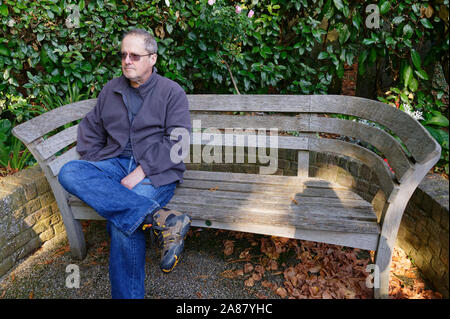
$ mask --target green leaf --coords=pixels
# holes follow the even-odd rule
[[[207,47],[203,41],[200,41],[198,45],[199,45],[199,47],[202,51],[206,51],[207,49]]]
[[[430,119],[426,120],[425,121],[423,124],[430,125],[434,125],[444,127],[448,127],[449,125],[449,120],[443,115],[438,111],[432,111],[433,115]]]
[[[430,21],[426,18],[422,18],[420,21],[425,28],[432,29],[433,27],[433,26]]]
[[[374,63],[376,60],[377,56],[377,52],[375,47],[372,47],[370,51],[369,61],[370,63]]]
[[[196,33],[190,32],[189,31],[188,35],[187,35],[190,40],[195,41],[197,38],[198,37],[194,34]]]
[[[392,37],[388,36],[385,41],[386,45],[389,46],[393,46],[397,43],[396,42]]]
[[[431,127],[427,125],[424,125],[425,127],[436,140],[437,142],[443,146],[446,145],[448,150],[449,137],[448,133],[442,130],[443,129],[438,129]]]
[[[9,56],[10,56],[10,51],[5,45],[0,43],[0,55]]]
[[[405,18],[402,16],[398,16],[396,17],[392,20],[392,23],[395,25],[397,25],[403,22]]]
[[[421,59],[419,53],[414,49],[412,49],[411,52],[411,58],[414,65],[418,70],[421,70]]]
[[[343,7],[344,9],[344,4],[343,4],[342,0],[333,0],[335,7],[340,11],[342,11]]]
[[[407,38],[409,39],[412,35],[413,33],[413,29],[410,24],[406,24],[403,28],[403,35]]]
[[[343,44],[349,39],[350,35],[351,35],[347,25],[343,25],[343,27],[339,29],[339,41],[341,45]]]
[[[429,80],[429,78],[426,72],[422,69],[418,70],[415,71],[415,72],[417,75],[418,76],[422,79],[425,80]]]
[[[369,46],[375,43],[376,40],[371,38],[369,39],[364,39],[362,42],[363,44]]]
[[[413,74],[412,76],[413,71],[412,67],[409,65],[404,69],[403,74],[404,86],[405,88],[408,87],[409,82],[413,76]]]
[[[8,16],[9,13],[8,8],[6,4],[2,4],[1,6],[0,4],[0,14],[2,14],[4,16]]]
[[[320,52],[317,58],[318,59],[320,60],[328,58],[329,56],[328,52],[323,52],[325,51],[321,52]]]
[[[411,91],[414,92],[417,90],[419,84],[416,78],[412,77],[410,80],[409,84],[408,84]]]
[[[380,13],[383,15],[388,12],[391,6],[389,1],[383,1],[380,7]]]

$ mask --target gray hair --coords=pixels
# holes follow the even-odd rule
[[[135,28],[128,31],[123,35],[122,40],[127,36],[130,35],[140,36],[143,37],[144,41],[144,46],[147,52],[150,53],[157,53],[157,43],[153,36],[148,32],[146,30],[140,29]]]

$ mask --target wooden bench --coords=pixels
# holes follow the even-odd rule
[[[177,188],[175,196],[167,206],[191,214],[193,226],[208,227],[286,237],[328,243],[376,251],[375,260],[379,273],[379,286],[375,285],[375,297],[388,297],[389,270],[392,252],[405,206],[419,183],[440,157],[441,148],[421,124],[402,111],[381,102],[356,97],[324,95],[188,95],[192,121],[201,120],[201,128],[217,128],[195,132],[191,140],[192,147],[204,145],[225,145],[228,150],[262,146],[259,132],[256,138],[225,138],[223,129],[252,129],[264,128],[267,133],[272,127],[281,131],[299,131],[299,136],[278,135],[273,141],[268,135],[266,147],[295,150],[298,154],[298,176],[286,176],[188,170],[185,174],[185,181]],[[86,254],[85,242],[79,219],[102,219],[99,215],[79,200],[68,194],[58,183],[57,176],[62,164],[80,157],[73,146],[76,141],[77,125],[52,133],[58,128],[83,118],[97,102],[95,98],[60,107],[30,120],[14,128],[12,133],[23,142],[35,157],[45,174],[53,191],[62,216],[73,256],[83,259]],[[336,153],[354,158],[371,168],[376,175],[385,199],[381,214],[377,217],[372,204],[348,189],[328,180],[308,177],[309,151]],[[325,138],[317,133],[335,134],[361,140],[378,150],[387,159],[395,174],[390,170],[383,158],[368,148],[336,138]],[[355,117],[372,122],[365,122],[342,119]],[[384,130],[369,124],[373,122],[383,126]],[[336,117],[329,114],[344,114],[348,117]],[[252,130],[243,131],[252,137]],[[199,154],[190,154],[190,160]]]

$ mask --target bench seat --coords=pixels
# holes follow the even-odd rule
[[[323,179],[253,174],[200,171],[188,170],[184,176],[184,182],[175,190],[175,195],[166,207],[188,213],[193,221],[193,226],[207,227],[281,236],[332,243],[375,251],[380,230],[372,205],[347,188]],[[68,195],[75,219],[104,219],[73,195]]]

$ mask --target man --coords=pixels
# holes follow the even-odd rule
[[[154,66],[157,60],[157,43],[147,31],[134,29],[125,34],[122,40],[120,55],[123,75],[108,82],[99,94],[96,105],[79,124],[78,131],[77,151],[81,156],[80,160],[68,162],[61,169],[58,178],[64,188],[88,204],[107,220],[107,227],[111,240],[109,271],[113,298],[144,298],[146,233],[150,228],[154,231],[162,248],[160,267],[164,272],[170,272],[177,263],[184,246],[184,238],[190,226],[190,218],[185,214],[163,208],[170,200],[178,183],[182,182],[185,166],[183,162],[173,162],[170,157],[170,148],[179,141],[170,139],[171,131],[178,127],[190,131],[190,120],[187,97],[183,89],[176,83],[158,74]]]

